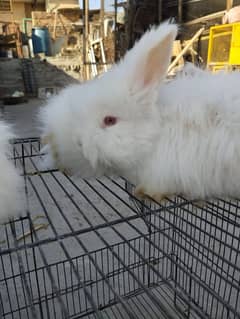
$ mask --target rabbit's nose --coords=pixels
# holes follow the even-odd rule
[[[77,145],[81,148],[82,148],[82,144],[81,141],[77,140]]]

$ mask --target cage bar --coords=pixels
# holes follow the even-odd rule
[[[40,152],[41,147],[39,138],[13,140],[13,161],[22,172],[25,181],[26,211],[20,216],[0,226],[0,318],[150,318],[240,318],[240,225],[239,202],[225,199],[206,202],[206,206],[200,207],[193,202],[181,197],[169,199],[161,205],[157,203],[139,200],[133,196],[134,186],[121,177],[87,180],[77,179],[66,175],[55,169],[41,171],[41,163],[44,157]]]

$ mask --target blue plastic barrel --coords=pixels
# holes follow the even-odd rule
[[[48,28],[44,27],[36,27],[32,29],[32,36],[33,50],[34,54],[40,53],[44,53],[48,56],[51,55],[51,45],[50,34]]]

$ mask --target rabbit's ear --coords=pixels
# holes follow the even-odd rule
[[[130,76],[133,86],[136,86],[141,89],[149,87],[154,85],[160,81],[165,77],[170,61],[172,53],[173,42],[176,37],[178,29],[175,24],[170,24],[166,22],[156,28],[154,28],[145,34],[135,46],[129,53],[127,59],[129,64],[134,67],[129,67],[133,72],[132,76]]]

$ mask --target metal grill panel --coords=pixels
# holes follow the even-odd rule
[[[82,180],[72,178],[56,170],[44,171],[40,169],[42,159],[44,155],[40,155],[40,142],[38,138],[16,140],[13,145],[13,159],[17,167],[22,170],[25,180],[26,212],[20,217],[0,226],[0,314],[2,318],[150,318],[240,318],[240,302],[239,298],[240,286],[240,225],[239,202],[221,199],[213,202],[207,202],[204,207],[179,197],[161,204],[139,201],[132,195],[134,187],[121,178],[104,178],[96,180]]]

